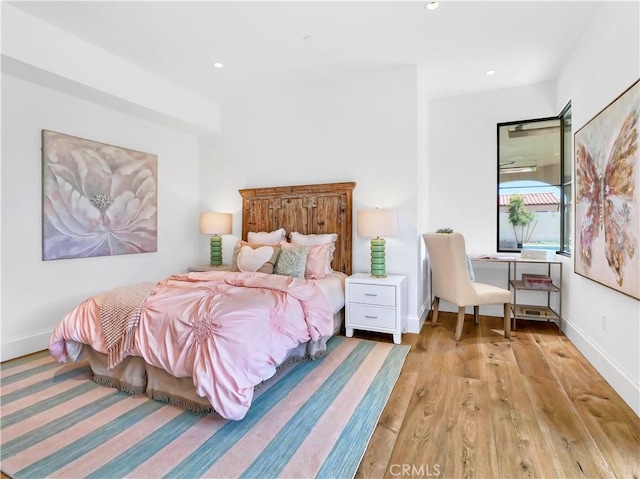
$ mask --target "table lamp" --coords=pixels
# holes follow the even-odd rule
[[[212,235],[210,239],[210,264],[216,266],[222,264],[222,239],[220,235],[232,233],[232,214],[226,213],[210,212],[200,213],[200,233]]]
[[[360,210],[357,213],[357,235],[365,237],[371,237],[371,276],[382,278],[386,277],[385,253],[385,241],[384,237],[392,237],[398,235],[398,214],[397,210],[391,209],[379,209]]]

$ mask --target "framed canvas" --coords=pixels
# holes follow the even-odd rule
[[[150,154],[101,143],[43,129],[42,134],[43,173],[42,215],[43,260],[116,255],[157,251],[157,155]]]
[[[640,203],[640,171],[638,145],[638,112],[640,105],[640,80],[638,80],[574,134],[576,195],[574,269],[576,273],[637,299],[640,299],[640,258],[638,248],[640,229],[639,211]]]

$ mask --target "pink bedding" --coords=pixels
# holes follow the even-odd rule
[[[163,369],[177,377],[191,377],[199,395],[208,399],[215,411],[225,418],[238,420],[243,418],[251,404],[255,386],[275,373],[276,367],[283,362],[289,350],[309,340],[315,341],[334,333],[333,315],[329,303],[320,289],[313,281],[260,273],[206,272],[171,276],[157,284],[143,304],[131,355],[140,356],[149,364]],[[60,362],[77,359],[81,344],[89,345],[99,352],[106,353],[100,318],[100,306],[104,293],[85,300],[65,316],[53,332],[49,348],[52,355]]]

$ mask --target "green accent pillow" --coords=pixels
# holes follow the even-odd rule
[[[304,278],[308,251],[308,247],[304,246],[286,249],[281,249],[276,261],[274,268],[274,274],[284,275],[296,278]]]

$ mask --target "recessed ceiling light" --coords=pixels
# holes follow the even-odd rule
[[[216,62],[212,64],[215,66],[213,67],[219,68],[223,68],[224,64],[220,62]]]
[[[429,10],[434,10],[438,8],[439,6],[439,2],[437,1],[430,1],[429,3],[425,5],[425,8]]]
[[[304,36],[303,39],[304,42],[309,43],[313,41],[313,37],[311,36]]]
[[[494,70],[489,70],[485,72],[485,75],[490,76],[495,74],[497,72]]]

